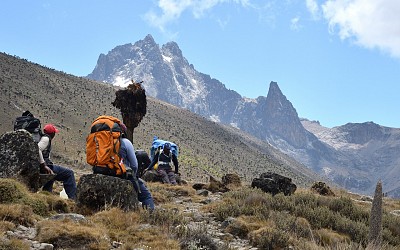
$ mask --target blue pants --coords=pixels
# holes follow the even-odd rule
[[[143,207],[147,208],[151,210],[154,210],[155,206],[152,196],[150,192],[145,185],[141,179],[137,179],[137,183],[136,184],[136,180],[132,177],[131,176],[127,178],[131,181],[136,191],[140,190],[141,191],[137,193],[139,202],[142,202]]]
[[[67,194],[69,199],[75,199],[76,197],[76,184],[75,180],[74,173],[72,170],[61,166],[55,165],[48,165],[48,166],[56,175],[54,179],[48,182],[43,186],[43,190],[47,191],[52,192],[53,186],[55,180],[62,182],[66,193]]]

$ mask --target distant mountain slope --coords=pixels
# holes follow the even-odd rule
[[[350,175],[336,180],[340,184],[345,187],[350,187],[355,184],[370,190],[370,185],[380,179],[385,184],[385,189],[388,194],[394,197],[400,197],[400,129],[381,126],[372,122],[358,123],[350,123],[330,129],[322,126],[318,122],[302,119],[302,123],[306,129],[313,133],[323,142],[340,152],[342,156],[343,165],[347,164]],[[359,178],[355,179],[358,174]]]
[[[105,114],[120,117],[119,112],[111,104],[115,97],[115,88],[111,85],[69,75],[14,57],[0,53],[0,107],[2,111],[0,118],[0,134],[12,130],[13,120],[25,110],[29,110],[41,119],[42,123],[53,123],[60,128],[61,132],[55,139],[53,159],[57,162],[61,162],[90,171],[90,167],[85,164],[85,141],[91,123],[97,116]],[[149,97],[147,114],[140,125],[134,131],[134,144],[136,148],[149,149],[154,135],[176,142],[180,147],[180,155],[181,171],[184,177],[190,180],[204,181],[208,179],[208,173],[220,178],[221,174],[236,172],[248,181],[262,173],[269,170],[291,177],[297,185],[303,186],[319,178],[307,168],[263,142],[251,136],[233,128],[228,128],[187,111]]]
[[[156,98],[180,107],[187,109],[211,120],[235,127],[256,137],[270,144],[304,164],[314,171],[327,177],[351,191],[372,194],[376,184],[379,179],[385,180],[383,187],[385,192],[396,193],[400,186],[400,172],[393,172],[400,158],[400,154],[395,152],[400,144],[394,130],[376,134],[377,138],[366,141],[365,134],[377,132],[375,127],[347,128],[340,133],[350,133],[352,140],[346,137],[339,149],[338,142],[334,145],[304,128],[294,107],[281,91],[276,82],[271,82],[267,96],[261,96],[255,99],[245,98],[236,92],[228,89],[219,81],[207,75],[197,71],[194,66],[188,62],[175,42],[170,42],[161,46],[156,43],[150,34],[143,39],[132,44],[117,46],[105,55],[101,54],[95,68],[88,78],[106,82],[117,85],[122,85],[129,83],[130,79],[142,80],[148,94]],[[357,148],[364,143],[359,142],[369,143],[368,150],[360,152]],[[385,137],[393,138],[392,144]]]

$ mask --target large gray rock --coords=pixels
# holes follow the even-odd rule
[[[40,188],[39,167],[39,159],[37,142],[35,143],[30,133],[24,130],[19,130],[11,132],[7,132],[0,137],[0,177],[5,178],[12,178],[22,182],[32,191],[35,192]]]
[[[270,193],[273,195],[275,195],[281,192],[285,195],[289,195],[293,194],[296,190],[297,188],[295,184],[294,183],[293,184],[291,179],[281,175],[274,173],[268,172],[260,175],[260,178],[257,178],[253,179],[251,186],[254,188],[255,187],[259,188],[265,192]]]
[[[88,209],[94,212],[102,210],[109,207],[118,207],[126,211],[133,210],[138,207],[138,201],[137,194],[131,182],[127,180],[116,177],[109,176],[98,174],[89,174],[87,175],[83,175],[80,179],[77,186],[77,206],[81,209]]]

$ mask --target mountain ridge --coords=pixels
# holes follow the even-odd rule
[[[84,78],[65,74],[0,52],[0,107],[4,111],[0,119],[0,130],[2,134],[13,129],[13,120],[22,114],[24,110],[29,110],[42,121],[42,125],[49,123],[55,124],[61,131],[54,139],[54,148],[52,157],[55,162],[70,166],[76,170],[90,172],[90,166],[86,165],[85,140],[90,130],[90,124],[97,116],[106,114],[120,117],[119,111],[110,104],[115,98],[116,87]],[[149,150],[154,134],[162,139],[174,141],[180,148],[180,171],[183,177],[191,180],[207,182],[210,174],[219,178],[225,173],[238,173],[244,181],[249,182],[263,172],[270,171],[276,172],[289,177],[299,186],[305,186],[321,178],[304,166],[270,146],[249,135],[235,129],[221,125],[188,111],[150,97],[147,97],[147,114],[134,132],[134,145],[136,149]]]
[[[348,146],[346,151],[336,145],[330,144],[304,127],[294,107],[281,91],[277,83],[272,81],[267,96],[263,96],[253,99],[243,97],[233,90],[227,89],[224,84],[208,75],[197,71],[194,66],[185,59],[177,43],[170,42],[160,47],[154,40],[151,35],[147,35],[144,39],[127,46],[132,56],[125,60],[130,62],[119,67],[110,63],[106,67],[111,67],[114,73],[102,78],[106,69],[97,66],[88,77],[100,81],[104,81],[114,84],[120,84],[131,79],[144,81],[144,86],[149,95],[177,106],[187,109],[208,119],[238,128],[270,144],[304,164],[314,171],[355,192],[372,193],[376,182],[380,179],[387,181],[387,187],[400,189],[398,182],[388,180],[392,177],[382,174],[388,172],[393,172],[400,158],[381,149],[384,146],[375,145],[375,150],[373,154],[363,153],[367,160],[361,158],[357,149],[351,148],[352,144],[349,140],[342,141]],[[380,131],[376,127],[368,132],[366,127],[351,132],[352,127],[342,127],[342,131],[334,130],[338,133],[353,134],[353,140],[367,140],[364,134]],[[128,58],[128,54],[112,50],[105,56],[111,58],[124,56]],[[393,139],[393,148],[397,149],[400,142]],[[377,172],[370,170],[362,165],[368,164],[371,169],[381,169]],[[383,165],[381,158],[386,158],[390,164]],[[372,145],[369,150],[373,150]]]

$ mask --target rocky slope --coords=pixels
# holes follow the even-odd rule
[[[54,148],[52,157],[55,162],[62,162],[76,168],[91,169],[86,163],[85,140],[89,132],[90,124],[97,116],[106,114],[120,117],[119,112],[111,104],[115,97],[115,88],[108,84],[104,84],[90,80],[69,75],[4,54],[0,54],[0,108],[2,112],[0,119],[0,133],[12,130],[15,117],[20,116],[24,110],[28,110],[41,119],[42,123],[53,123],[62,131],[55,137]],[[199,116],[191,112],[152,98],[148,97],[147,114],[140,125],[135,129],[134,138],[134,147],[149,150],[154,134],[160,138],[173,141],[180,146],[180,171],[186,179],[199,181],[208,179],[210,174],[219,177],[228,172],[236,172],[248,182],[261,173],[270,170],[292,178],[297,185],[303,186],[308,184],[319,177],[302,165],[286,156],[267,144],[255,138],[236,129],[228,128]]]

